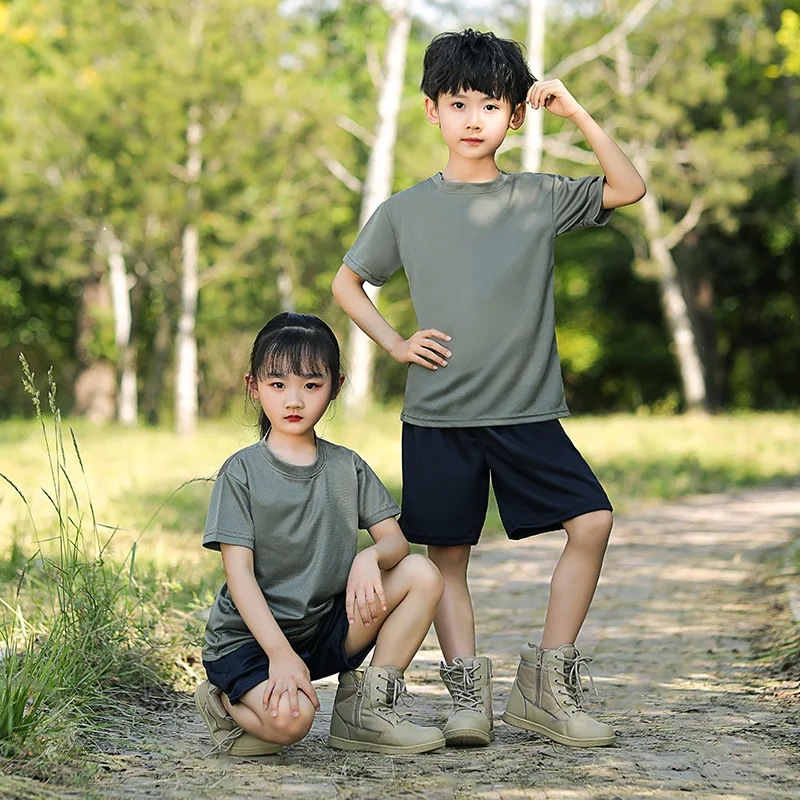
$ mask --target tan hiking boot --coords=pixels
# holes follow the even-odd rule
[[[195,703],[209,730],[214,746],[212,752],[224,753],[235,756],[255,756],[275,754],[281,751],[281,745],[266,742],[244,731],[227,712],[222,702],[221,690],[206,680],[201,683],[194,695]]]
[[[430,752],[445,745],[444,737],[438,728],[420,726],[402,718],[396,709],[397,704],[412,705],[414,701],[407,692],[403,678],[403,672],[399,668],[385,666],[371,667],[341,673],[333,708],[328,745],[337,749],[393,754]]]
[[[485,746],[494,740],[491,679],[492,673],[490,658],[471,656],[455,657],[451,665],[441,663],[439,673],[453,700],[453,709],[444,728],[445,739],[448,746]]]
[[[614,744],[615,734],[611,727],[594,719],[583,710],[583,693],[579,671],[584,668],[595,687],[587,666],[591,659],[580,655],[574,645],[568,644],[556,649],[543,650],[529,643],[522,648],[520,664],[503,719],[506,723],[544,735],[559,743],[572,746],[604,746]]]

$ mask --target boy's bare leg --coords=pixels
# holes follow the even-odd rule
[[[553,649],[575,642],[593,598],[612,526],[612,514],[604,509],[582,515],[565,522],[564,527],[567,533],[567,542],[554,571],[551,581],[550,594],[541,644],[541,649]]]
[[[288,692],[284,693],[279,701],[277,717],[272,717],[270,713],[263,705],[263,695],[268,682],[264,681],[243,695],[239,703],[231,704],[226,695],[222,695],[223,705],[235,722],[247,732],[264,741],[284,745],[291,744],[305,737],[312,725],[315,713],[312,703],[302,691],[298,693],[299,717],[293,717],[290,709]]]
[[[382,572],[382,582],[387,608],[385,612],[378,607],[378,619],[366,626],[356,609],[355,621],[350,627],[345,643],[345,651],[348,656],[355,655],[375,640],[375,649],[370,666],[391,666],[405,670],[417,652],[429,629],[442,593],[442,579],[436,567],[424,556],[413,554],[404,558],[392,569]]]
[[[476,654],[476,643],[474,613],[467,581],[467,572],[471,551],[471,545],[445,546],[431,546],[427,547],[430,560],[438,567],[444,581],[444,592],[434,619],[434,625],[445,662],[450,665],[456,657]]]

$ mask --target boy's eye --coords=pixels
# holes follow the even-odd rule
[[[452,104],[454,108],[460,109],[465,107],[463,102],[459,101],[456,101]]]
[[[499,108],[497,105],[493,104],[487,104],[486,109],[489,110],[495,110]]]

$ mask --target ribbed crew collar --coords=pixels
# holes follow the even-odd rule
[[[259,448],[268,464],[278,472],[289,477],[303,479],[309,479],[315,476],[324,468],[327,459],[324,439],[316,438],[317,452],[315,461],[308,465],[298,465],[287,462],[277,456],[268,445],[265,437],[259,443]]]
[[[498,175],[492,180],[487,182],[463,182],[451,181],[444,179],[441,171],[428,179],[437,190],[447,193],[455,194],[478,195],[497,191],[503,187],[511,178],[510,174],[500,171]]]

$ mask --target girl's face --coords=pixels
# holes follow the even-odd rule
[[[266,374],[261,377],[256,378],[248,373],[245,377],[251,396],[258,401],[271,424],[273,432],[290,436],[307,436],[312,434],[314,427],[324,414],[332,398],[341,388],[343,376],[339,377],[335,392],[332,392],[331,375],[313,374],[298,375],[294,373],[284,374]]]

